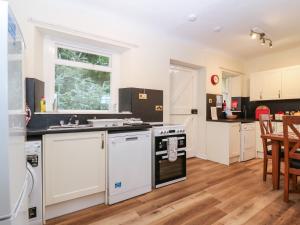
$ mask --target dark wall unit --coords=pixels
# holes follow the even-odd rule
[[[163,122],[163,91],[161,90],[144,89],[138,88],[120,88],[119,91],[119,111],[122,112],[128,111],[131,112],[133,117],[141,118],[144,122]]]
[[[212,119],[211,116],[211,107],[216,107],[217,105],[217,96],[219,95],[213,94],[206,94],[206,118],[207,120],[211,120]],[[218,106],[217,110],[217,114],[218,118],[223,118],[222,108],[219,108]]]
[[[40,106],[40,101],[41,99],[44,95],[44,82],[34,78],[26,78],[25,82],[26,84],[26,102],[32,112],[32,113],[41,111]]]

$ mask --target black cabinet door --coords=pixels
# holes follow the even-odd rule
[[[131,111],[134,117],[141,118],[145,122],[163,122],[163,91],[161,90],[144,89],[136,88],[123,88],[119,90],[119,108],[120,112],[125,111]]]

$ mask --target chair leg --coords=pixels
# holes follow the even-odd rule
[[[267,173],[268,162],[268,158],[264,158],[263,167],[263,181],[266,181]]]
[[[287,202],[289,201],[289,174],[287,173],[285,173],[284,180],[284,201]]]
[[[297,175],[294,175],[293,173],[292,178],[292,187],[294,191],[297,189]]]

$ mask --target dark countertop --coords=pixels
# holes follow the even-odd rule
[[[247,119],[239,118],[237,119],[230,119],[232,120],[228,119],[224,119],[212,120],[207,120],[207,122],[218,122],[233,123],[251,123],[256,121],[253,119]]]
[[[85,132],[98,131],[108,131],[109,133],[116,132],[122,132],[138,130],[148,129],[152,127],[151,125],[147,124],[144,124],[140,125],[126,125],[118,127],[96,127],[76,128],[72,128],[58,129],[48,130],[47,128],[41,129],[27,129],[27,137],[41,136],[45,134],[65,133]]]

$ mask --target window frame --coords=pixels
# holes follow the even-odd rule
[[[45,86],[46,108],[47,112],[54,112],[53,105],[55,93],[55,65],[62,65],[86,69],[99,71],[106,72],[110,72],[110,96],[111,100],[108,110],[68,110],[58,109],[55,112],[59,113],[74,114],[74,113],[81,114],[102,114],[117,113],[118,107],[118,89],[120,86],[119,82],[120,80],[120,55],[104,49],[100,49],[96,47],[76,42],[59,40],[47,36],[44,40],[44,52],[43,57],[44,67],[43,71],[44,75]],[[58,48],[64,48],[77,51],[81,51],[87,53],[101,55],[109,58],[109,66],[103,66],[92,64],[62,59],[59,59],[57,53]]]

